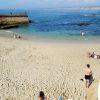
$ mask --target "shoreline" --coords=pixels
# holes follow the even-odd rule
[[[100,37],[95,37],[95,35],[93,40],[93,36],[91,40],[91,37],[88,37],[88,40],[86,37],[82,36],[80,36],[77,38],[74,37],[73,39],[73,37],[64,39],[62,39],[58,38],[60,39],[55,38],[57,39],[53,38],[54,39],[49,38],[37,37],[25,35],[17,33],[12,31],[6,30],[0,30],[0,37],[5,37],[14,39],[14,34],[16,34],[22,37],[19,39],[24,40],[30,41],[41,42],[54,43],[84,43],[82,44],[87,43],[91,43],[89,44],[94,43],[98,43],[96,44],[100,43],[100,38],[99,40]]]

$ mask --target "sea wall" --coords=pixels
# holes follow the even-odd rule
[[[24,24],[28,24],[29,22],[28,16],[20,15],[0,15],[0,28],[5,28],[6,27],[19,25]]]

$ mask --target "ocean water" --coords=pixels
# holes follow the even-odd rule
[[[100,10],[75,10],[57,9],[38,9],[34,10],[26,10],[30,20],[34,21],[34,23],[29,23],[31,24],[21,26],[17,28],[7,29],[8,32],[8,30],[14,32],[15,32],[19,34],[23,35],[27,37],[34,38],[48,39],[61,40],[93,40],[99,40],[100,38]],[[16,13],[20,13],[25,11],[25,10],[0,10],[1,15],[3,13],[5,13],[6,14],[11,12]],[[78,24],[82,22],[84,22],[90,24],[86,26],[79,26]],[[81,35],[81,31],[84,31],[85,35],[83,38]]]

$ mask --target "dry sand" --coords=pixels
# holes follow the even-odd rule
[[[96,80],[100,77],[100,60],[89,58],[87,56],[87,52],[100,51],[100,44],[98,43],[50,43],[22,40],[16,39],[4,38],[0,37],[0,100],[37,100],[38,96],[40,90],[44,91],[49,100],[57,100],[57,99],[60,95],[65,96],[67,96],[73,100],[85,100],[86,92],[86,90],[84,84],[80,79],[84,77],[84,69],[87,63],[89,63],[90,64],[94,74],[93,75]]]

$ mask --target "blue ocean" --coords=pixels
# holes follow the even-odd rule
[[[100,10],[75,10],[57,9],[38,9],[34,10],[4,10],[0,10],[0,13],[7,13],[5,14],[12,12],[16,13],[27,12],[28,15],[30,20],[34,21],[34,22],[27,25],[24,25],[17,28],[7,29],[10,31],[15,32],[19,34],[23,35],[27,37],[34,38],[48,39],[61,40],[86,40],[93,39],[97,40],[100,39]],[[84,36],[83,38],[81,35],[81,31],[83,31],[85,35]],[[84,23],[83,22],[88,24],[86,25],[79,25],[79,23]]]

